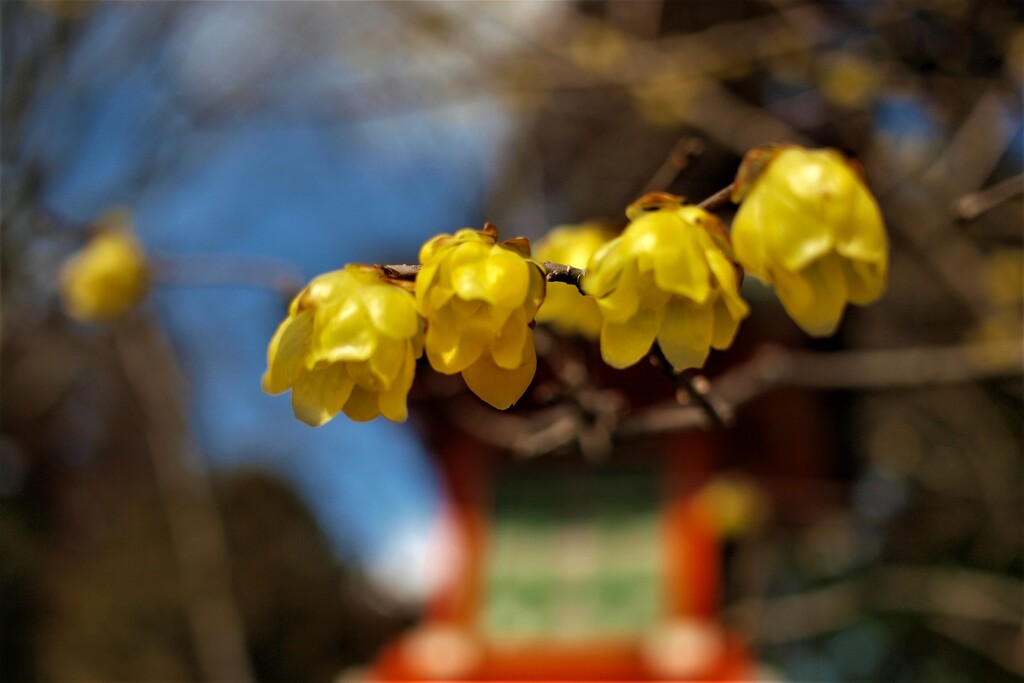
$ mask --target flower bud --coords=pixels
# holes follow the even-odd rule
[[[61,298],[65,309],[69,316],[83,322],[100,322],[116,319],[138,304],[147,294],[150,284],[150,274],[144,251],[130,230],[130,217],[126,210],[113,210],[99,219],[98,231],[81,250],[65,262],[61,269],[59,280]]]

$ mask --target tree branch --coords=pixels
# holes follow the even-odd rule
[[[229,556],[223,526],[207,471],[201,455],[188,437],[187,421],[181,395],[183,384],[166,338],[155,323],[145,319],[127,319],[114,329],[115,348],[129,383],[143,412],[148,447],[161,504],[167,518],[182,597],[201,679],[209,681],[236,681],[240,683],[254,680],[248,656],[243,620],[230,586]]]

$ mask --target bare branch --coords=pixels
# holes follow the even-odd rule
[[[698,204],[698,206],[712,213],[725,205],[731,200],[731,195],[735,185],[731,183],[708,197]]]
[[[1024,174],[1020,174],[1006,179],[990,187],[961,196],[953,202],[953,210],[961,220],[972,220],[1001,204],[1019,195],[1024,194]]]
[[[1002,629],[1018,629],[1022,618],[1019,607],[1024,583],[1003,576],[968,570],[948,570],[929,566],[890,565],[880,567],[864,575],[820,588],[776,598],[747,597],[724,609],[725,617],[744,624],[751,637],[762,643],[781,643],[802,640],[838,630],[870,612],[914,613],[928,616],[930,622],[953,625],[970,622],[975,626],[982,623]],[[999,661],[1001,665],[1016,670],[1011,662]]]
[[[941,347],[921,347],[897,350],[857,351],[829,353],[790,351],[777,347],[767,347],[758,352],[752,359],[717,378],[710,394],[711,400],[721,401],[732,411],[762,395],[784,386],[826,389],[885,389],[971,381],[994,377],[1018,375],[1024,358],[1020,339]],[[620,427],[620,434],[659,433],[709,425],[707,410],[670,403],[624,419]]]

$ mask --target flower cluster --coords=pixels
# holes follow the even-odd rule
[[[545,280],[542,267],[530,260],[530,245],[525,239],[498,243],[496,230],[489,228],[481,231],[467,229],[435,237],[423,246],[420,253],[421,268],[416,279],[416,298],[421,313],[428,321],[425,342],[427,357],[433,369],[445,374],[461,373],[468,387],[483,400],[499,409],[508,408],[520,398],[532,380],[536,369],[536,357],[531,325],[545,295]]]
[[[147,294],[150,284],[150,272],[144,252],[131,231],[130,217],[124,209],[118,209],[107,213],[97,221],[96,233],[83,248],[64,263],[60,273],[60,293],[64,307],[69,316],[83,322],[103,322],[118,318],[138,304]]]
[[[387,281],[378,269],[371,266],[350,265],[345,268],[316,277],[291,302],[288,317],[280,324],[268,347],[268,367],[262,382],[265,392],[277,394],[291,389],[293,408],[298,419],[313,426],[323,424],[341,411],[355,421],[367,421],[382,415],[396,422],[405,421],[407,414],[406,399],[413,381],[416,359],[422,355],[422,326],[412,293]]]
[[[787,313],[810,334],[825,335],[835,330],[847,303],[865,304],[878,298],[884,290],[888,262],[887,241],[879,209],[854,167],[836,151],[774,146],[754,151],[743,162],[735,184],[734,201],[741,202],[731,234],[714,214],[668,193],[649,193],[626,209],[630,222],[618,237],[601,223],[558,227],[542,242],[538,254],[548,261],[589,266],[579,285],[585,296],[558,282],[547,291],[547,281],[577,268],[551,270],[531,258],[529,242],[523,238],[500,242],[493,226],[435,236],[421,247],[419,267],[350,266],[314,279],[292,302],[289,313],[270,343],[264,389],[273,394],[291,389],[296,416],[311,425],[321,424],[341,411],[360,422],[382,415],[397,422],[406,419],[406,402],[420,355],[440,374],[461,374],[469,389],[492,406],[504,410],[518,401],[534,378],[537,362],[533,333],[535,318],[562,333],[600,339],[601,356],[611,367],[625,368],[644,358],[655,344],[676,370],[702,367],[712,349],[728,349],[750,307],[739,294],[744,269],[774,286]]]
[[[731,344],[741,319],[748,314],[748,307],[739,294],[741,275],[733,260],[728,235],[718,218],[699,207],[683,204],[681,198],[657,192],[632,204],[627,214],[633,219],[621,235],[601,248],[590,261],[589,271],[583,282],[584,291],[597,298],[603,318],[600,341],[602,357],[611,366],[624,369],[646,356],[655,340],[671,364],[678,369],[702,366],[711,348],[725,349]]]
[[[737,258],[747,271],[773,286],[787,313],[809,334],[826,337],[834,332],[848,303],[865,305],[878,299],[885,290],[888,263],[888,243],[880,210],[856,169],[839,152],[830,149],[810,150],[792,146],[762,148],[748,153],[737,177],[733,200],[742,202],[733,224],[732,236]]]

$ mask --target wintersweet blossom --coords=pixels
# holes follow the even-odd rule
[[[323,274],[312,280],[291,302],[287,318],[280,324],[268,347],[268,367],[262,382],[264,391],[277,395],[291,388],[293,409],[297,418],[312,426],[322,425],[341,411],[355,421],[369,421],[381,415],[397,423],[407,419],[407,396],[414,378],[416,358],[422,355],[422,322],[417,313],[414,295],[401,283],[391,283],[374,266],[348,265],[344,269]]]
[[[683,204],[681,198],[663,193],[653,193],[632,204],[626,213],[632,220],[621,236],[604,245],[591,259],[583,284],[584,291],[596,297],[603,317],[600,339],[602,358],[616,369],[628,367],[647,355],[655,340],[671,364],[678,369],[702,366],[711,348],[724,349],[732,343],[740,321],[750,310],[739,294],[741,273],[734,262],[728,236],[718,218],[697,206]]]
[[[499,409],[508,408],[520,398],[532,380],[537,365],[532,328],[534,317],[544,297],[545,281],[542,268],[530,258],[529,242],[521,238],[499,244],[496,230],[489,226],[483,230],[462,229],[453,235],[443,234],[428,241],[420,251],[421,268],[416,277],[416,298],[420,312],[427,321],[425,340],[426,355],[433,368],[444,374],[460,373],[470,389],[483,400]]]
[[[809,334],[823,337],[834,332],[848,303],[864,305],[877,300],[885,290],[888,266],[887,236],[880,210],[858,171],[838,151],[829,149],[811,150],[793,146],[766,148],[750,151],[740,168],[733,199],[742,202],[731,229],[737,259],[747,271],[773,286],[787,313]]]
[[[537,321],[549,325],[559,333],[569,335],[576,334],[589,339],[598,339],[601,328],[601,314],[596,300],[588,296],[582,296],[575,286],[563,283],[549,283],[545,297],[536,317]],[[543,261],[550,261],[584,268],[598,249],[617,235],[609,225],[595,221],[576,225],[559,226],[553,229],[536,245],[536,258]]]
[[[130,229],[130,217],[125,210],[114,210],[101,217],[97,225],[98,232],[82,249],[65,262],[60,271],[59,288],[63,305],[69,316],[84,322],[99,322],[112,320],[122,315],[141,301],[148,292],[150,284],[150,272],[144,252]]]

